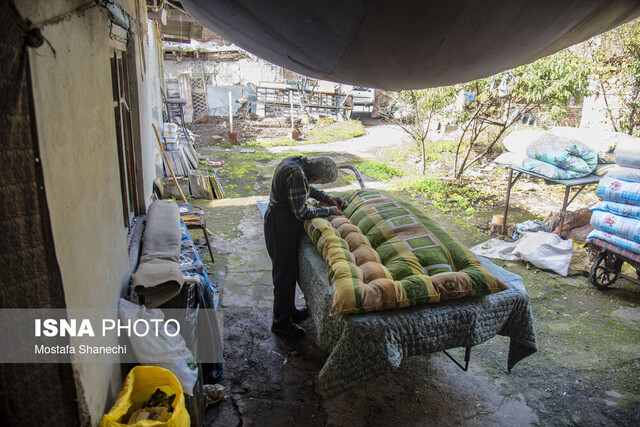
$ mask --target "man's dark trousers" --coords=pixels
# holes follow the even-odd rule
[[[267,249],[272,261],[273,268],[272,273],[274,288],[274,304],[273,311],[275,324],[282,325],[290,320],[295,308],[295,292],[298,270],[298,256],[299,240],[304,230],[302,225],[288,208],[277,204],[269,206],[265,215],[264,232]]]

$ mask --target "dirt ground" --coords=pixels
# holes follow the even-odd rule
[[[204,124],[192,128],[199,136],[195,148],[209,160],[226,162],[216,170],[229,198],[197,203],[206,210],[207,224],[214,234],[212,242],[217,261],[207,267],[221,291],[221,309],[224,319],[226,400],[208,408],[204,425],[238,426],[327,425],[333,426],[494,425],[640,425],[640,287],[620,277],[609,292],[598,291],[584,275],[562,277],[520,262],[495,261],[499,265],[523,277],[532,305],[539,351],[517,364],[510,374],[506,370],[508,339],[498,336],[472,349],[470,371],[464,373],[440,353],[405,360],[397,371],[325,400],[316,390],[316,379],[327,356],[315,343],[315,325],[308,319],[303,325],[307,330],[306,340],[281,339],[270,332],[272,299],[270,265],[262,233],[262,220],[255,200],[268,197],[271,173],[282,158],[296,152],[333,156],[339,164],[352,164],[363,159],[381,158],[404,145],[402,132],[380,123],[367,123],[369,134],[356,140],[315,146],[275,147],[269,150],[238,147],[216,147],[209,144]],[[503,211],[500,200],[473,215],[442,214],[426,200],[418,198],[413,200],[452,234],[469,247],[489,239],[485,226],[492,215]],[[513,201],[513,219],[531,219],[537,207],[542,212],[561,203],[558,193],[519,188]],[[592,189],[574,202],[587,204],[594,197]],[[503,175],[496,171],[492,183],[499,188]],[[353,185],[347,179],[340,179],[332,188]],[[367,186],[379,185],[369,179]]]
[[[285,118],[276,118],[252,119],[241,117],[235,117],[233,121],[233,130],[239,134],[240,141],[248,141],[260,138],[284,138],[291,129],[290,121]],[[198,143],[209,144],[211,136],[219,136],[227,141],[227,133],[229,132],[230,126],[229,120],[221,117],[207,117],[200,121],[195,122],[188,128],[200,136]]]

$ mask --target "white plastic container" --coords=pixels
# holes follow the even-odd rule
[[[168,141],[167,139],[166,144],[166,150],[169,151],[174,151],[179,149],[179,145],[178,141]]]
[[[165,122],[163,125],[163,135],[165,139],[170,138],[176,138],[178,137],[177,132],[178,128],[178,124]]]

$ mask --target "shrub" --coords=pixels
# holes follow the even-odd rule
[[[358,169],[363,173],[370,177],[375,179],[379,181],[386,181],[390,180],[394,176],[401,177],[405,174],[400,170],[383,162],[375,161],[368,161],[362,163],[358,165]]]
[[[324,143],[354,138],[365,134],[365,129],[362,123],[358,120],[346,120],[341,122],[325,123],[321,122],[319,123],[305,135],[305,143],[308,144]]]

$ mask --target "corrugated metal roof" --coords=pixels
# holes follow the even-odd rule
[[[183,11],[181,1],[146,0],[149,13],[149,18],[159,22],[163,41],[168,41],[184,43],[190,43],[192,39],[201,40],[203,32],[203,26],[197,22],[190,16]]]

